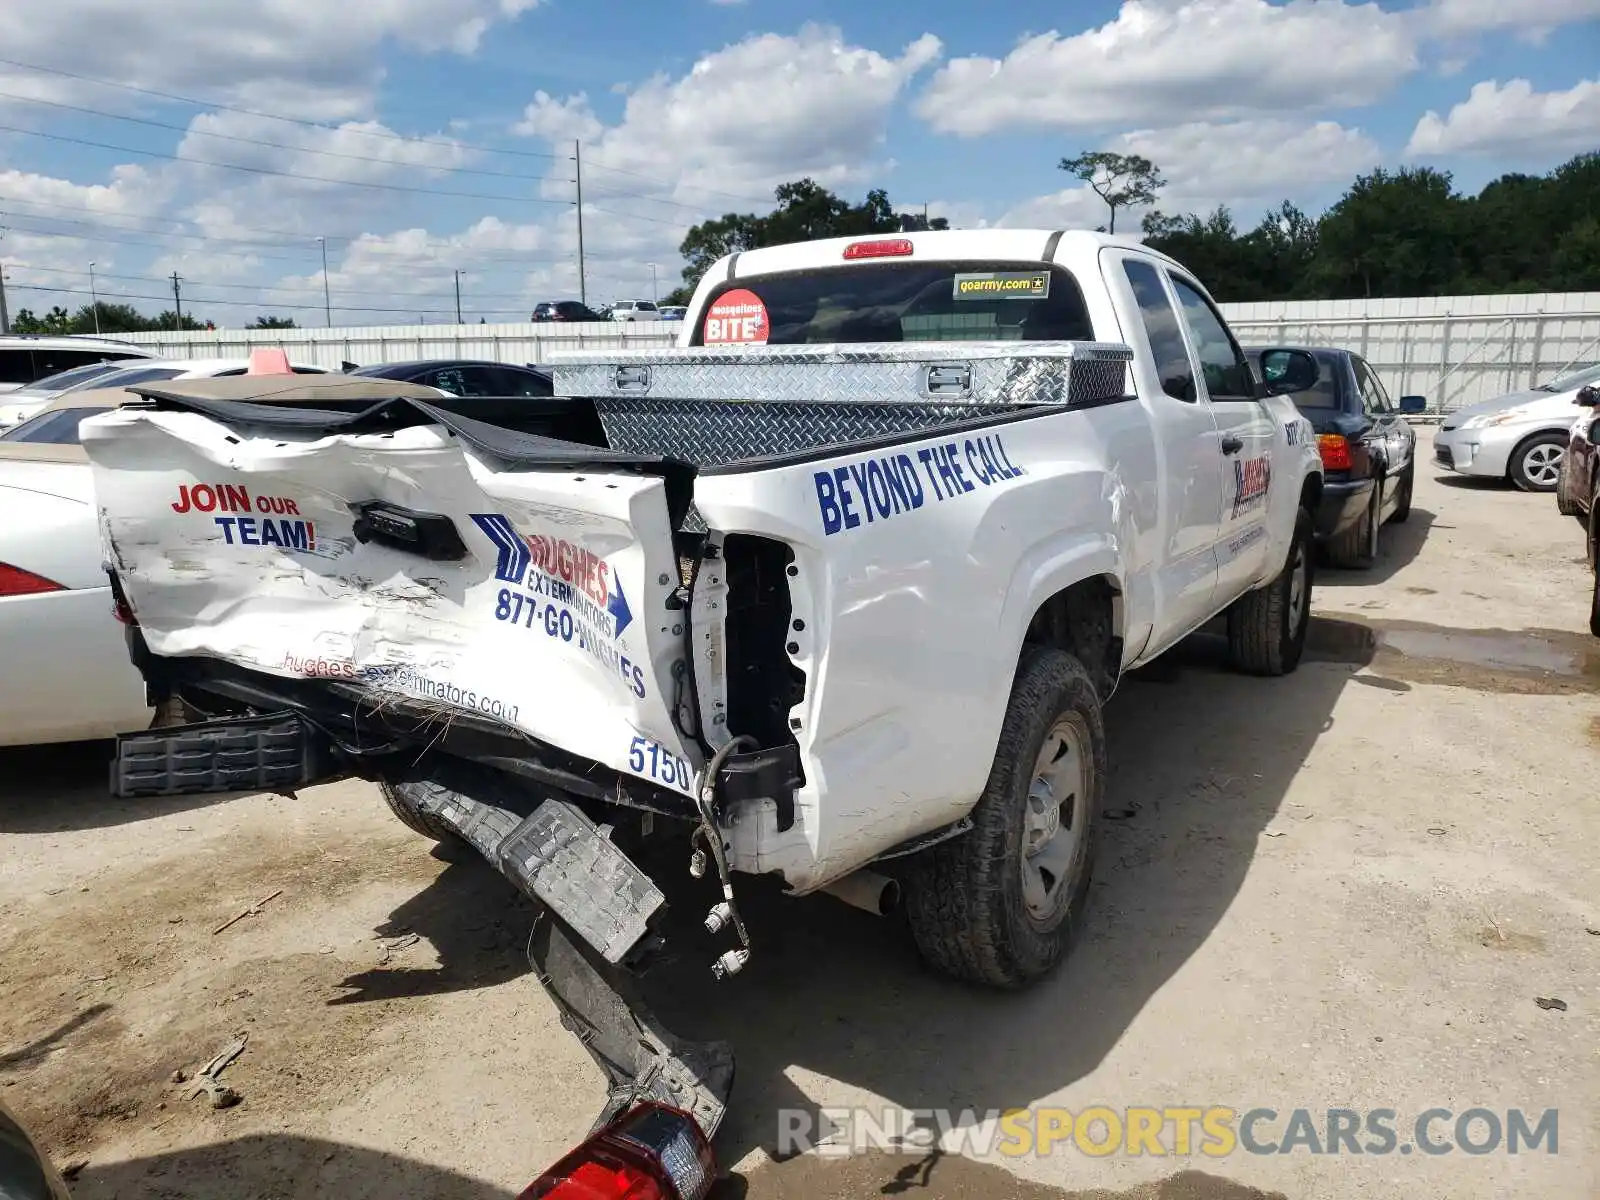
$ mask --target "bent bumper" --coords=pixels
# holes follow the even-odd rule
[[[1314,535],[1319,540],[1329,540],[1344,532],[1361,520],[1369,505],[1374,481],[1370,478],[1356,480],[1327,482],[1324,486],[1320,503],[1314,519]]]

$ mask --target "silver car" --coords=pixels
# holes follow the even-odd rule
[[[1457,410],[1445,418],[1433,440],[1435,464],[1460,474],[1488,478],[1507,478],[1525,491],[1554,492],[1575,412],[1574,401],[1580,388],[1600,381],[1600,365],[1559,378],[1531,391],[1514,393]]]

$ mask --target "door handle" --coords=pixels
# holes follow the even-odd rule
[[[1225,434],[1220,443],[1222,452],[1226,455],[1232,455],[1243,449],[1243,440],[1234,434]]]

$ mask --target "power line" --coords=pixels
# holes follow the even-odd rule
[[[115,229],[167,237],[178,237],[209,242],[245,245],[276,245],[277,241],[126,227],[110,224],[114,219],[147,222],[160,222],[168,218],[157,216],[144,217],[131,214],[103,214],[100,222],[86,222],[46,214],[18,213],[18,216],[93,227],[103,222]],[[37,208],[48,208],[102,215],[102,209],[53,201],[48,202],[0,195],[0,206],[9,209],[14,204]],[[306,241],[315,235],[308,232],[277,230],[236,223],[238,229],[268,235],[275,240]],[[447,239],[428,238],[419,243],[426,246],[457,251],[471,250],[458,242]],[[327,241],[353,243],[386,236],[379,233],[368,232],[356,235],[327,235]],[[196,224],[192,218],[175,217],[170,219]],[[486,248],[487,252],[504,253],[503,248]],[[564,258],[535,261],[566,261]]]
[[[413,194],[525,204],[531,203],[566,206],[572,201],[533,197],[452,191],[381,182],[341,179],[185,157],[173,154],[124,146],[0,124],[0,131],[117,152],[242,172],[265,177],[276,177],[341,186],[357,187]],[[408,164],[394,163],[400,167]]]
[[[294,286],[282,285],[261,285],[238,283],[219,283],[198,281],[185,277],[185,283],[200,287],[233,290],[305,292],[320,290],[320,283]],[[426,298],[445,296],[445,291],[416,292],[389,289],[366,290],[341,288],[341,296],[410,296]],[[32,266],[24,263],[11,263],[11,270],[51,274],[86,276],[87,271],[69,268]],[[166,277],[96,271],[94,276],[99,279],[113,279],[137,282],[164,282]],[[472,292],[473,297],[504,299],[521,298],[522,293]]]
[[[323,310],[323,304],[260,303],[244,300],[232,300],[186,296],[192,314],[196,306],[222,307],[267,308],[291,310]],[[451,315],[455,310],[442,308],[392,307],[376,307],[361,305],[341,306],[350,312],[423,313],[431,315]],[[13,290],[63,295],[86,296],[92,295],[87,289],[9,284]],[[103,302],[108,299],[168,302],[172,296],[121,292],[117,293],[101,293],[98,298]],[[513,309],[490,309],[480,310],[484,315],[524,311],[521,307]]]
[[[297,153],[306,153],[383,165],[403,165],[458,174],[469,174],[542,182],[548,177],[519,173],[494,171],[467,167],[404,163],[398,160],[275,142],[238,135],[201,130],[188,126],[111,112],[87,107],[0,91],[0,98],[47,106],[106,119],[122,121],[197,136],[214,138]],[[407,145],[427,145],[441,148],[464,149],[459,143],[434,142],[417,139],[403,139]],[[357,132],[344,127],[337,127],[334,132]]]
[[[134,93],[199,108],[207,108],[321,130],[403,143],[558,162],[563,156],[554,153],[512,149],[465,142],[406,137],[392,132],[352,129],[347,126],[298,118],[230,105],[213,100],[200,99],[0,57],[0,64]],[[698,185],[675,183],[629,169],[616,167],[591,158],[588,164],[591,169],[632,177],[666,187],[681,187],[748,203],[772,203],[771,197],[754,198]],[[13,95],[13,99],[25,100],[117,119],[136,120],[140,123],[188,132],[187,128],[69,105],[63,103]],[[229,137],[233,140],[253,141],[236,135],[206,134],[215,137]],[[477,174],[502,174],[497,172],[470,171]],[[342,157],[362,157],[320,151]],[[469,170],[465,168],[433,168],[443,170]],[[256,144],[276,147],[276,143],[261,142]],[[538,178],[511,174],[511,178]],[[303,147],[277,147],[288,149],[307,149]],[[388,162],[382,158],[365,161]]]
[[[45,67],[0,57],[0,64],[149,96],[195,107],[207,108],[329,131],[340,131],[342,126],[233,106],[212,100],[204,100],[84,75],[56,68]],[[364,136],[379,139],[465,149],[520,157],[556,160],[563,156],[552,153],[506,149],[473,144],[412,139],[393,133],[364,130],[347,130]]]
[[[16,231],[42,237],[53,237],[134,247],[169,252],[198,252],[198,247],[170,246],[155,242],[85,233],[25,227],[13,224]],[[494,256],[500,260],[512,255],[517,263],[558,264],[570,261],[569,256],[547,257],[524,256],[502,247],[470,247],[448,243],[426,242],[426,246],[453,249],[458,255],[481,256]],[[155,237],[213,242],[226,245],[249,247],[273,244],[252,242],[241,239],[216,238],[203,235],[152,230],[134,229],[126,232],[145,233]],[[267,253],[251,248],[239,252],[262,260],[301,264],[318,262],[317,255],[291,256]],[[95,223],[66,218],[27,213],[15,213],[13,217],[70,224],[92,229],[97,227]],[[121,227],[111,226],[118,232],[124,231]]]

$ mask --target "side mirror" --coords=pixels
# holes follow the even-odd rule
[[[1593,385],[1589,385],[1580,389],[1573,400],[1576,405],[1591,408],[1600,407],[1600,390]]]
[[[1265,383],[1265,394],[1269,396],[1297,393],[1314,387],[1320,376],[1320,368],[1315,356],[1303,350],[1287,349],[1271,349],[1260,352],[1261,373]]]
[[[1411,395],[1401,397],[1399,401],[1399,411],[1403,414],[1419,414],[1425,412],[1427,407],[1427,400],[1426,396]]]

